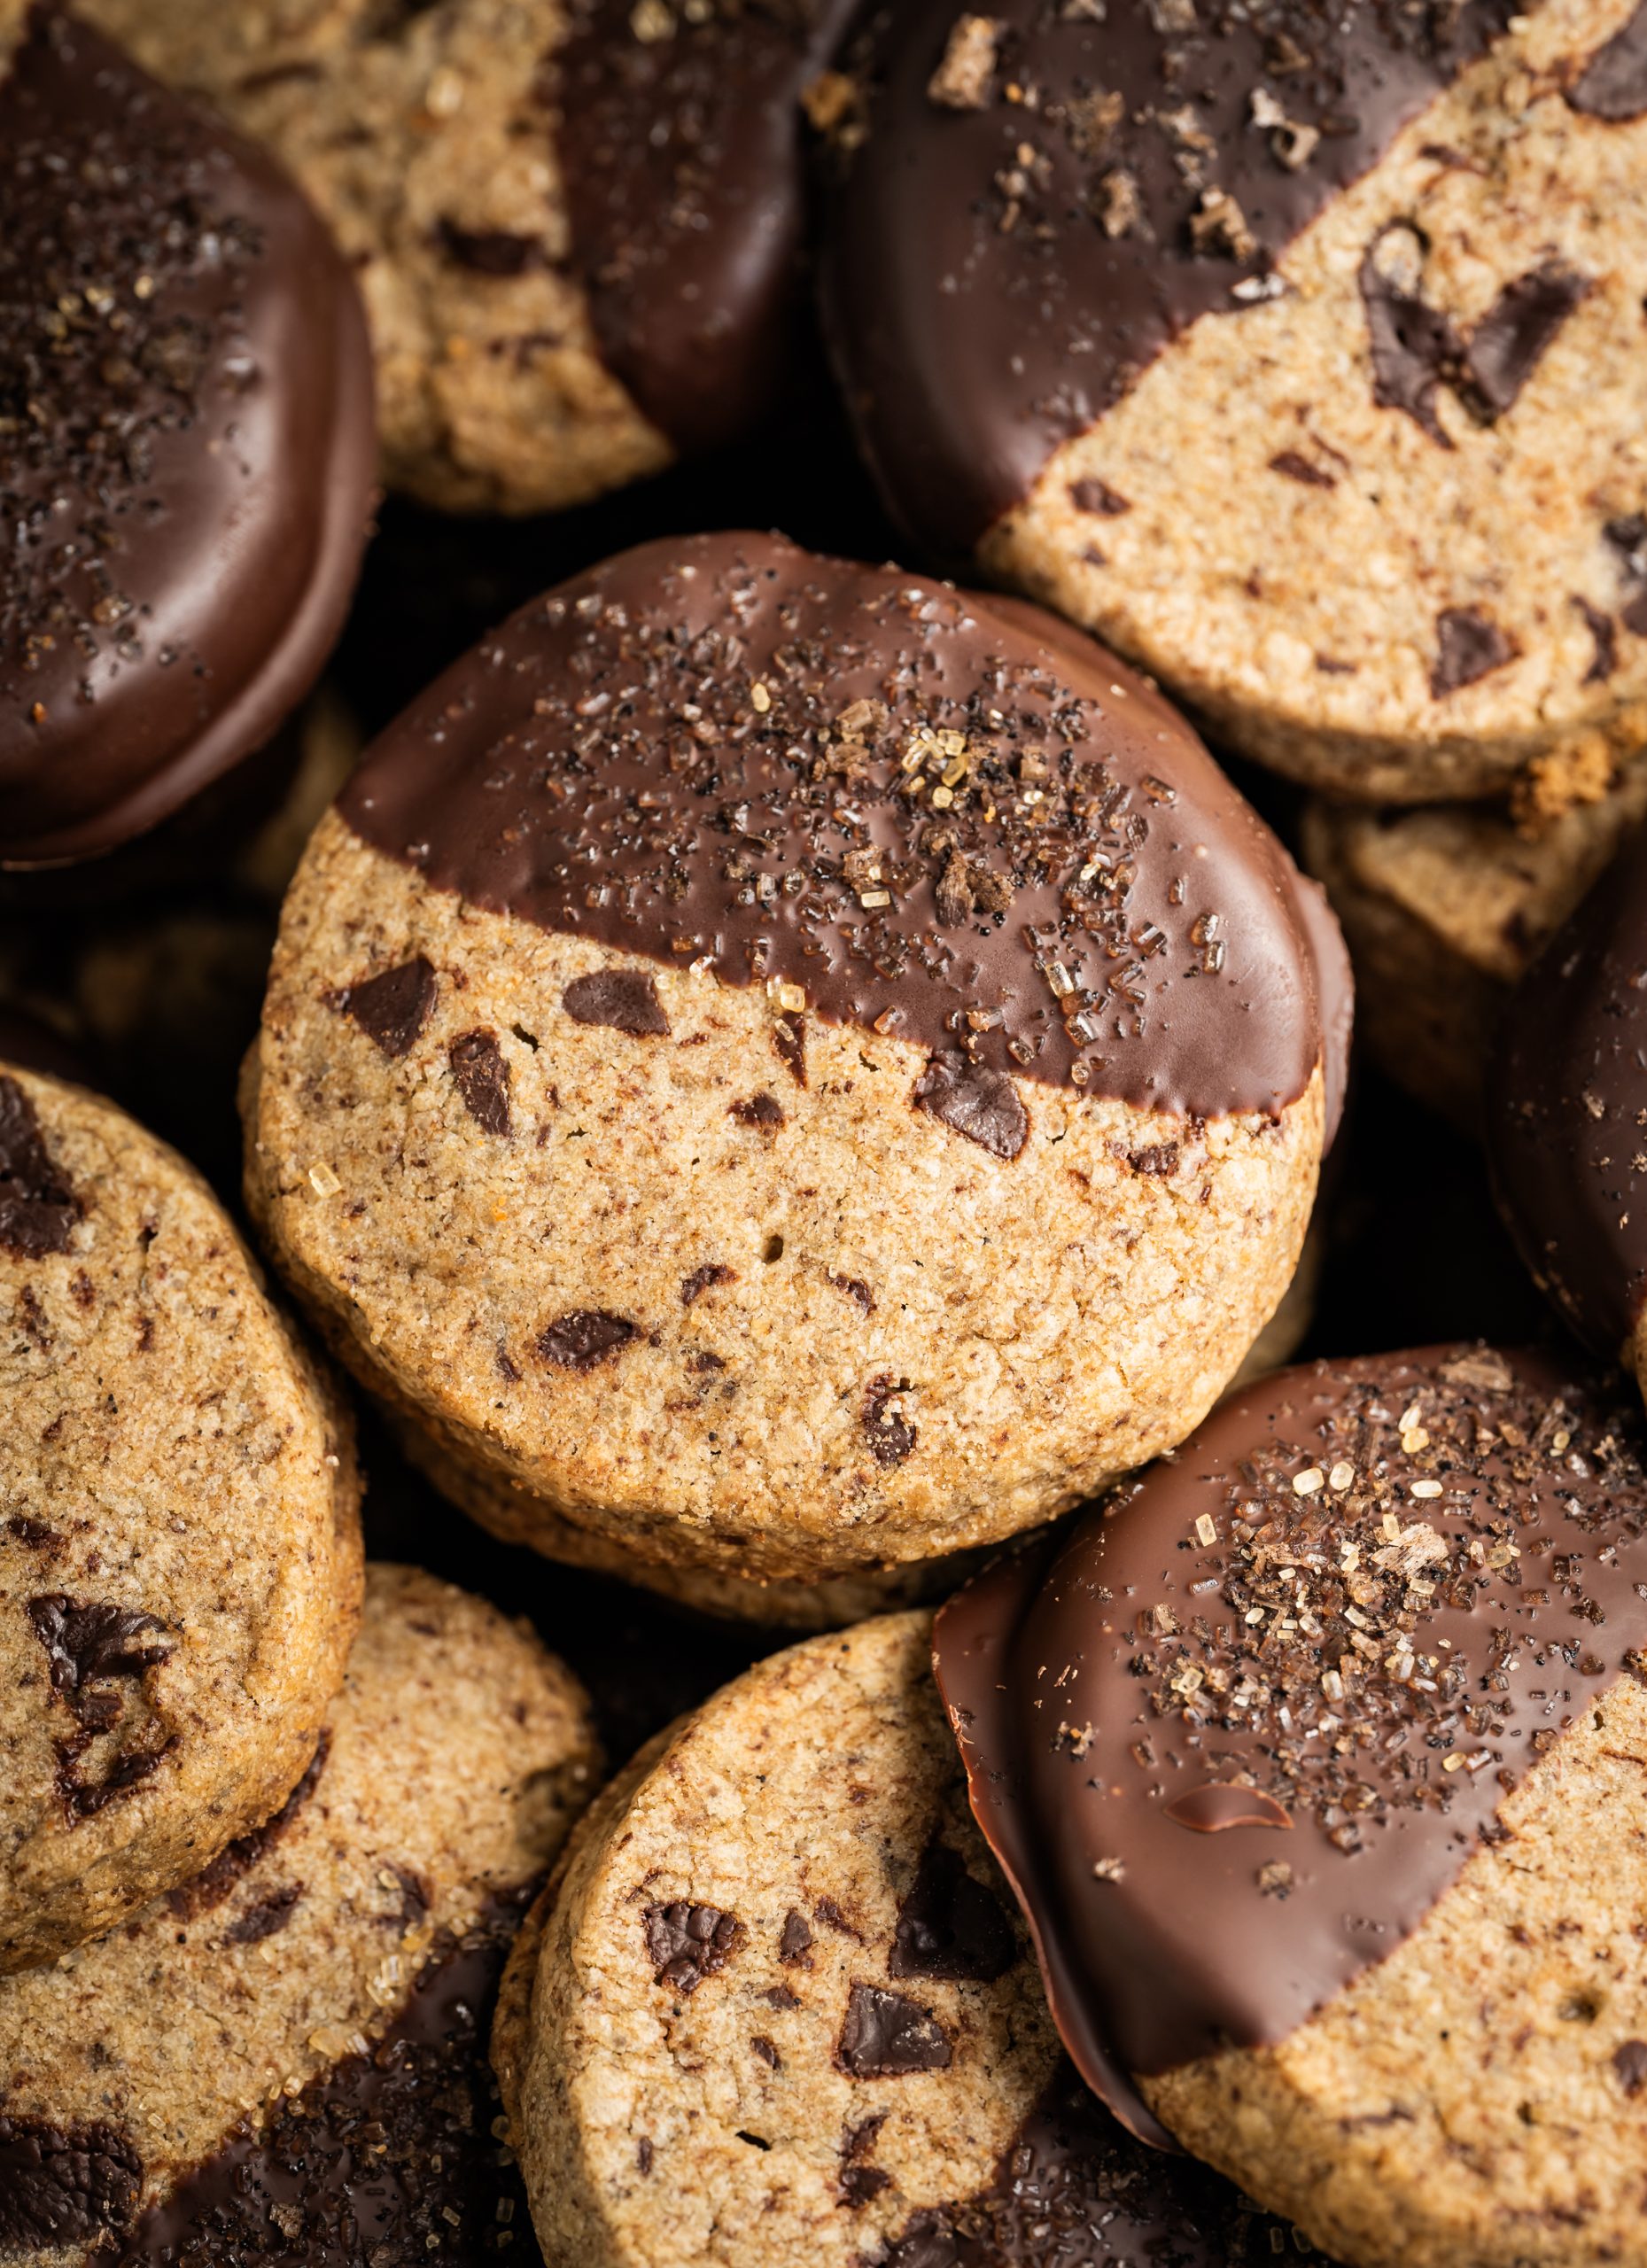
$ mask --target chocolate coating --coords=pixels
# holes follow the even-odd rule
[[[1099,647],[1027,609],[1004,609],[910,576],[809,555],[777,538],[731,534],[649,544],[608,563],[524,610],[445,676],[377,742],[340,797],[341,813],[364,839],[472,902],[655,960],[773,988],[775,1007],[895,1034],[945,1058],[926,1107],[971,1093],[997,1155],[1016,1153],[990,1080],[1009,1073],[1192,1116],[1281,1109],[1302,1094],[1322,1055],[1315,968],[1290,860],[1173,711]]]
[[[9,71],[0,63],[0,864],[27,866],[86,858],[144,833],[267,743],[312,684],[340,628],[368,530],[375,456],[371,365],[363,317],[352,277],[316,217],[272,159],[153,82],[89,28],[46,4],[35,6]]]
[[[1616,1359],[1638,1320],[1647,1289],[1647,835],[1637,835],[1614,860],[1522,978],[1504,1014],[1488,1079],[1487,1127],[1495,1188],[1501,1211],[1531,1272],[1573,1329],[1603,1355]]]
[[[650,19],[629,0],[582,0],[569,37],[547,66],[569,212],[571,258],[586,286],[602,358],[654,423],[682,451],[700,451],[739,437],[768,405],[789,343],[804,213],[800,94],[826,61],[849,16],[851,0],[780,0],[755,8],[719,0],[683,11],[656,0]]]
[[[1226,2048],[1276,2043],[1415,1930],[1495,1825],[1501,1797],[1597,1693],[1635,1664],[1647,1628],[1647,1487],[1638,1428],[1612,1392],[1537,1355],[1462,1347],[1296,1368],[1260,1382],[1224,1405],[1181,1449],[1111,1495],[1050,1562],[1028,1555],[991,1569],[939,1614],[936,1670],[969,1774],[973,1809],[1029,1916],[1060,2033],[1088,2083],[1146,2140],[1166,2140],[1131,2082]]]
[[[512,2162],[503,2165],[492,2131],[497,2100],[486,2054],[491,2009],[514,1915],[498,1916],[424,1968],[404,2009],[370,2054],[352,2055],[308,2084],[256,2131],[242,2131],[144,2215],[109,2260],[113,2268],[242,2268],[242,2264],[408,2263],[431,2256],[464,2261],[532,2256],[524,2194]]]
[[[1097,422],[1192,322],[1261,302],[1274,260],[1335,195],[1375,164],[1397,132],[1509,23],[1511,0],[1466,0],[1456,8],[1403,9],[1387,0],[1360,0],[1331,13],[1300,0],[1231,10],[1206,0],[1109,0],[1102,9],[1006,0],[986,18],[998,27],[991,68],[963,107],[948,107],[928,91],[960,11],[952,0],[910,0],[874,18],[853,64],[867,81],[867,136],[845,159],[820,273],[827,333],[866,452],[890,504],[905,524],[943,556],[963,556],[1003,512],[1022,499],[1057,447]],[[1253,109],[1265,94],[1287,125],[1260,132]]]

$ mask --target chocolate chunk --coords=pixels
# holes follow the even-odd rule
[[[850,1278],[838,1274],[831,1274],[829,1279],[832,1285],[857,1304],[866,1316],[874,1311],[875,1303],[870,1286],[860,1278]]]
[[[284,1806],[261,1826],[229,1844],[210,1864],[185,1884],[167,1894],[168,1909],[185,1919],[192,1919],[223,1904],[241,1879],[277,1844],[310,1797],[325,1767],[330,1746],[330,1734],[323,1730],[313,1758]]]
[[[1472,330],[1466,351],[1460,390],[1472,410],[1489,424],[1506,413],[1513,405],[1564,322],[1589,291],[1589,281],[1554,261],[1519,277],[1505,287]]]
[[[782,2068],[782,2058],[780,2051],[771,2039],[765,2035],[752,2035],[749,2042],[751,2052],[772,2070],[778,2070]]]
[[[684,1308],[690,1308],[707,1291],[721,1284],[736,1280],[736,1271],[721,1263],[705,1263],[681,1280],[680,1293],[680,1302]]]
[[[497,278],[513,278],[547,264],[547,248],[540,238],[497,229],[470,230],[444,217],[437,224],[435,233],[439,248],[456,264],[477,274]]]
[[[936,1839],[923,1852],[912,1885],[899,1907],[894,1943],[887,1966],[893,1977],[920,1977],[948,1981],[993,1981],[1005,1975],[1018,1955],[1014,1929],[998,1899],[969,1873],[958,1853]]]
[[[1337,478],[1297,451],[1289,449],[1280,452],[1269,461],[1271,470],[1301,485],[1330,490],[1337,486]]]
[[[947,2069],[952,2060],[949,2037],[930,2012],[908,1999],[877,1986],[858,1983],[852,1986],[836,2052],[838,2066],[854,2078],[888,2078]]]
[[[773,1040],[774,1050],[790,1072],[796,1084],[804,1090],[807,1084],[805,1063],[805,1028],[804,1017],[797,1014],[787,1013],[780,1015],[773,1029]]]
[[[1592,657],[1582,681],[1586,683],[1606,681],[1618,665],[1618,627],[1612,617],[1579,594],[1573,594],[1572,603],[1581,615],[1590,633],[1593,643]]]
[[[556,1366],[573,1371],[587,1371],[635,1338],[637,1326],[629,1319],[601,1310],[573,1310],[554,1320],[540,1335],[537,1344],[541,1357]]]
[[[898,1385],[885,1372],[871,1381],[866,1392],[859,1424],[877,1464],[888,1470],[905,1463],[916,1446],[918,1430],[890,1405],[897,1394],[907,1389]]]
[[[1609,123],[1624,123],[1647,114],[1647,0],[1643,1],[1617,34],[1597,50],[1566,93],[1567,103],[1575,111]]]
[[[770,1092],[760,1092],[750,1098],[734,1102],[730,1107],[730,1115],[741,1123],[753,1129],[776,1132],[787,1123],[784,1111],[775,1098]]]
[[[506,1137],[510,1128],[509,1090],[511,1074],[495,1031],[478,1028],[460,1036],[450,1044],[447,1060],[464,1103],[471,1117],[489,1134]]]
[[[0,1524],[0,1531],[23,1545],[53,1554],[62,1548],[64,1539],[60,1533],[48,1525],[25,1515],[12,1515]]]
[[[83,1603],[58,1593],[36,1597],[27,1603],[30,1623],[48,1658],[52,1689],[84,1722],[94,1711],[97,1699],[89,1689],[100,1682],[120,1677],[140,1678],[147,1670],[168,1660],[174,1650],[173,1642],[164,1636],[165,1625],[148,1613],[101,1602]]]
[[[225,1948],[259,1944],[281,1931],[290,1921],[303,1895],[304,1885],[300,1883],[286,1885],[253,1902],[226,1930],[221,1941]]]
[[[1146,1177],[1169,1177],[1177,1172],[1180,1157],[1180,1146],[1176,1141],[1142,1146],[1128,1153],[1128,1161],[1132,1172]]]
[[[780,1940],[779,1959],[784,1965],[812,1968],[811,1953],[813,1939],[812,1929],[804,1915],[795,1909],[790,1909],[786,1915]]]
[[[102,2122],[58,2125],[35,2117],[0,2114],[0,2248],[27,2251],[85,2244],[127,2228],[136,2207],[144,2179],[143,2161],[127,2133]]]
[[[1014,1160],[1023,1149],[1030,1130],[1028,1113],[1010,1075],[974,1067],[959,1052],[934,1054],[914,1090],[913,1099],[918,1106],[957,1132],[1005,1161]]]
[[[1375,402],[1408,414],[1431,439],[1443,447],[1452,447],[1435,410],[1435,396],[1441,383],[1453,379],[1464,365],[1464,344],[1450,318],[1430,305],[1380,265],[1380,253],[1392,237],[1411,236],[1408,224],[1397,222],[1379,233],[1363,259],[1357,276],[1367,319]]]
[[[851,1922],[835,1899],[826,1895],[816,1899],[813,1908],[814,1915],[838,1934],[851,1938],[859,1943],[863,1942],[862,1933]]]
[[[1233,1828],[1252,1826],[1270,1829],[1290,1829],[1294,1821],[1283,1806],[1262,1791],[1233,1784],[1210,1783],[1187,1791],[1165,1806],[1165,1816],[1182,1827],[1203,1833],[1213,1833]]]
[[[1069,483],[1069,499],[1078,511],[1111,517],[1123,516],[1133,509],[1131,502],[1098,477],[1084,477]]]
[[[593,972],[571,982],[563,995],[563,1008],[579,1024],[616,1029],[634,1036],[666,1036],[671,1029],[650,975],[632,969],[613,968]]]
[[[428,959],[420,954],[408,962],[342,990],[333,996],[333,1004],[353,1021],[389,1060],[395,1060],[407,1054],[428,1022],[435,1005],[438,989],[435,973]]]
[[[1448,608],[1437,616],[1438,652],[1430,674],[1431,694],[1439,700],[1494,672],[1515,657],[1519,650],[1513,641],[1486,613],[1472,608]]]
[[[685,1996],[694,1992],[705,1977],[721,1971],[740,1948],[747,1933],[734,1915],[710,1905],[678,1901],[647,1907],[643,1918],[647,1946],[657,1983],[667,1984]]]
[[[71,1230],[83,1210],[67,1181],[49,1153],[33,1102],[16,1079],[0,1073],[0,1245],[27,1259],[67,1250]]]
[[[1630,2039],[1620,2044],[1612,2057],[1612,2066],[1627,2095],[1633,2097],[1647,2086],[1647,2041]]]

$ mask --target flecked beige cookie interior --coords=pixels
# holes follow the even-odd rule
[[[1202,316],[1098,423],[1055,452],[1024,504],[1005,516],[983,547],[987,563],[1150,669],[1243,751],[1335,795],[1379,801],[1427,801],[1489,794],[1552,750],[1628,752],[1647,738],[1647,640],[1620,616],[1643,592],[1636,546],[1604,532],[1639,516],[1647,495],[1647,367],[1638,347],[1647,285],[1647,113],[1621,124],[1577,113],[1561,89],[1631,15],[1635,0],[1545,0],[1408,124],[1381,159],[1282,252],[1274,268],[1285,289],[1229,315]],[[1506,412],[1484,424],[1444,385],[1433,403],[1440,439],[1411,415],[1378,401],[1359,277],[1372,248],[1466,337],[1507,287],[1550,268],[1576,275],[1587,287]],[[1464,614],[1457,657],[1475,673],[1450,687],[1447,617]],[[1106,499],[1101,515],[1079,507],[1081,494]]]
[[[143,2171],[127,2219],[167,2194],[181,2174],[212,2155],[242,2119],[253,2120],[343,2058],[367,2051],[399,2011],[424,1961],[474,1929],[496,1900],[514,1897],[549,1863],[594,1783],[599,1764],[581,1689],[527,1632],[486,1604],[418,1571],[376,1564],[369,1572],[362,1628],[315,1766],[282,1816],[122,1930],[44,1969],[0,1982],[0,2061],[7,2075],[3,2113],[18,2132],[100,2131],[103,2155],[135,2153]],[[0,2250],[8,2268],[79,2268],[92,2256],[85,2239],[64,2246]]]
[[[785,1067],[779,1006],[763,990],[648,964],[670,1030],[644,1036],[579,1023],[561,1004],[570,982],[621,963],[596,944],[478,909],[362,843],[335,813],[318,829],[288,899],[245,1092],[248,1201],[279,1263],[347,1362],[393,1402],[424,1411],[449,1449],[645,1557],[767,1581],[805,1581],[936,1557],[1034,1526],[1187,1434],[1228,1381],[1292,1279],[1314,1192],[1322,1116],[1320,1073],[1284,1112],[1188,1122],[1018,1078],[1030,1134],[1020,1156],[1005,1161],[912,1105],[927,1055],[901,1039],[807,1019],[805,1087]],[[345,993],[422,956],[434,990],[403,1050],[389,1053],[347,1014]],[[487,1125],[465,1099],[463,1041],[497,1047],[508,1125]]]
[[[1647,1761],[1647,1690],[1624,1677],[1525,1776],[1499,1813],[1505,1839],[1480,1848],[1418,1931],[1278,2046],[1212,2058],[1143,2083],[1150,2105],[1176,2134],[1273,2210],[1288,2213],[1324,2248],[1355,2268],[1592,2268],[1647,2260],[1640,2171],[1647,2153],[1647,2002],[1637,1938],[1647,1899],[1647,1825],[1640,1798]]]
[[[231,11],[201,8],[196,0],[87,0],[83,12],[160,78],[214,102],[248,133],[273,146],[299,179],[355,267],[373,333],[385,475],[390,484],[445,509],[532,512],[567,507],[664,467],[674,451],[599,359],[586,293],[568,268],[569,235],[559,161],[540,89],[545,61],[569,29],[562,0],[446,0],[433,7],[385,8],[377,0],[330,0],[322,7],[267,0]],[[502,242],[527,248],[513,262],[464,252]]]
[[[190,1876],[281,1806],[309,1761],[353,1639],[361,1591],[359,1486],[346,1414],[265,1293],[259,1272],[219,1205],[191,1169],[104,1099],[52,1080],[0,1069],[11,1178],[0,1191],[0,1973],[52,1959]],[[7,1207],[44,1174],[64,1248],[26,1237]]]

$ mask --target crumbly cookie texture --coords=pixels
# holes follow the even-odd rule
[[[228,14],[183,0],[89,0],[83,12],[159,77],[211,100],[283,157],[330,225],[356,269],[374,337],[385,476],[390,484],[443,509],[531,512],[566,507],[662,469],[675,453],[599,358],[586,293],[567,267],[569,237],[559,161],[538,90],[544,60],[565,35],[568,17],[559,0],[445,0],[436,7],[385,8],[376,0],[333,0],[318,8],[271,0]]]
[[[249,2123],[261,2132],[295,2099],[385,2037],[425,1965],[462,1947],[549,1864],[594,1783],[598,1763],[582,1690],[528,1632],[482,1602],[412,1568],[373,1565],[359,1642],[312,1767],[283,1814],[121,1930],[57,1964],[0,1984],[0,2054],[8,2078],[0,2131],[9,2145],[36,2140],[45,2167],[61,2169],[72,2140],[125,2179],[91,2183],[90,2197],[118,2196],[105,2218],[56,2245],[24,2226],[29,2194],[0,2204],[0,2259],[14,2268],[82,2268]]]
[[[1647,1763],[1647,1692],[1624,1678],[1584,1713],[1503,1805],[1503,1838],[1479,1850],[1418,1932],[1276,2047],[1224,2054],[1144,2083],[1153,2109],[1182,2140],[1275,2210],[1291,2213],[1319,2244],[1354,2268],[1527,2268],[1534,2262],[1583,2268],[1643,2259],[1640,2170],[1647,2138],[1647,1999],[1634,1952],[1643,1891],[1639,1786]]]
[[[1053,454],[1032,491],[985,539],[986,563],[1147,666],[1247,752],[1331,794],[1377,801],[1431,801],[1492,794],[1532,761],[1628,754],[1647,739],[1647,608],[1640,517],[1647,493],[1647,372],[1636,346],[1647,276],[1647,116],[1618,122],[1570,108],[1562,90],[1631,14],[1635,0],[1547,0],[1408,124],[1379,165],[1328,206],[1278,259],[1278,294],[1195,322],[1105,417]],[[1470,345],[1509,325],[1550,277],[1568,308],[1534,338],[1523,383],[1498,407],[1457,377]],[[1371,325],[1394,333],[1375,364]]]
[[[358,1479],[347,1414],[265,1293],[260,1273],[223,1212],[192,1169],[105,1100],[56,1081],[0,1068],[0,1974],[54,1959],[190,1876],[281,1806],[308,1762],[355,1632],[361,1580]]]
[[[288,900],[245,1093],[248,1200],[279,1265],[363,1379],[428,1416],[453,1450],[651,1558],[771,1581],[807,1581],[968,1549],[1036,1525],[1185,1436],[1225,1385],[1291,1281],[1314,1192],[1322,1120],[1320,1071],[1282,1113],[1189,1122],[1019,1078],[1011,1082],[1029,1127],[1021,1154],[1005,1161],[913,1104],[928,1056],[900,1039],[806,1020],[804,1087],[789,1067],[781,1007],[761,989],[643,963],[666,1034],[582,1022],[563,1006],[568,986],[626,964],[594,943],[478,910],[363,844],[335,814],[319,828]],[[374,1038],[367,1026],[403,993],[402,1020]],[[361,987],[398,969],[395,985],[361,1003]]]
[[[1488,1048],[1511,988],[1612,857],[1624,834],[1647,812],[1647,763],[1625,765],[1600,800],[1573,804],[1541,832],[1530,833],[1501,806],[1484,804],[1367,812],[1315,801],[1305,810],[1301,835],[1303,861],[1327,889],[1356,962],[1359,1030],[1383,1068],[1409,1091],[1468,1128],[1478,1121]]]

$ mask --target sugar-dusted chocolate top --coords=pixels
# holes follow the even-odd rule
[[[1617,1358],[1647,1299],[1647,835],[1637,835],[1605,872],[1525,975],[1506,1010],[1489,1076],[1488,1118],[1489,1151],[1497,1200],[1529,1269],[1573,1329],[1606,1357]]]
[[[1083,2074],[1140,2133],[1163,2140],[1130,2082],[1223,2049],[1277,2042],[1411,1934],[1497,1825],[1503,1797],[1647,1643],[1647,1493],[1639,1412],[1605,1386],[1542,1357],[1470,1346],[1300,1367],[1256,1384],[1227,1403],[1178,1451],[1112,1495],[1054,1557],[1010,1559],[974,1583],[938,1617],[936,1671],[968,1770],[974,1810],[1032,1920],[1059,2030]]]
[[[1396,0],[1351,0],[1330,12],[1305,0],[1003,0],[968,16],[956,0],[905,0],[880,8],[848,58],[867,89],[866,114],[850,120],[821,276],[829,341],[877,478],[901,520],[942,556],[963,555],[1030,487],[1057,447],[1095,423],[1193,321],[1215,315],[1234,319],[1276,291],[1275,259],[1333,197],[1377,162],[1401,128],[1502,32],[1515,12],[1511,0],[1403,6]]]
[[[473,902],[651,959],[769,987],[778,1012],[873,1028],[935,1051],[933,1076],[988,1110],[990,1084],[1010,1073],[1193,1116],[1281,1109],[1302,1094],[1323,1053],[1316,974],[1290,860],[1184,724],[1148,687],[1081,635],[1021,607],[1006,611],[922,579],[811,555],[776,537],[734,534],[656,542],[619,556],[523,610],[444,677],[377,742],[339,800],[344,817],[369,843]]]
[[[570,35],[545,67],[545,91],[555,112],[574,264],[586,286],[602,357],[654,423],[682,449],[703,450],[742,434],[768,405],[793,326],[803,212],[802,93],[826,61],[850,14],[851,0],[576,0]]]
[[[362,313],[349,272],[299,193],[271,159],[148,78],[104,39],[51,4],[35,5],[0,81],[0,863],[43,863],[92,856],[147,829],[268,739],[314,680],[339,628],[367,533],[375,459],[370,360]]]

